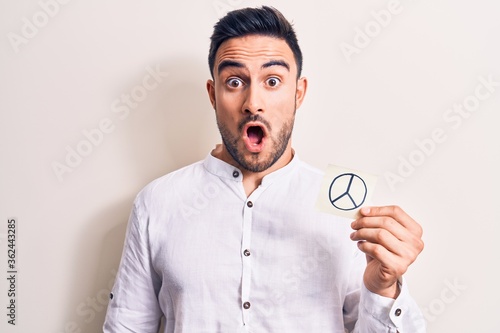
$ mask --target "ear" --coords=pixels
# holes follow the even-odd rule
[[[296,96],[295,94],[296,100],[296,108],[298,109],[301,105],[303,101],[306,94],[308,81],[306,77],[302,77],[297,81]]]
[[[206,86],[210,101],[215,111],[216,107],[216,103],[215,90],[215,85],[214,81],[209,79],[210,80],[207,80]]]

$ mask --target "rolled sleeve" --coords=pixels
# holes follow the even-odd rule
[[[141,218],[141,212],[136,200],[128,223],[125,241],[120,265],[114,286],[111,292],[103,330],[106,333],[137,332],[146,333],[157,332],[162,314],[158,301],[158,292],[160,285],[160,280],[153,268],[151,261],[147,228],[147,218]]]

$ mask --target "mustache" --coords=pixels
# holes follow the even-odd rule
[[[247,117],[241,121],[240,122],[238,125],[238,131],[240,131],[250,122],[259,122],[263,124],[270,133],[271,131],[271,127],[270,123],[261,116],[258,114],[254,114]]]

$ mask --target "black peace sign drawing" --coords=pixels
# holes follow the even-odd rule
[[[334,178],[330,186],[329,194],[329,198],[332,205],[339,210],[348,211],[358,208],[364,203],[367,195],[367,187],[365,181],[357,175],[353,173],[345,173]]]

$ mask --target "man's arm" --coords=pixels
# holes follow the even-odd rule
[[[352,275],[353,282],[363,277],[363,283],[360,288],[348,294],[346,300],[346,308],[350,309],[350,313],[346,313],[346,327],[354,332],[365,333],[371,332],[416,333],[425,332],[425,321],[419,308],[410,295],[402,275],[423,249],[422,230],[420,226],[403,211],[398,207],[392,206],[390,207],[376,207],[361,210],[362,217],[352,223],[352,227],[356,230],[351,236],[352,240],[357,240],[359,249],[366,254],[367,264],[364,272],[360,271],[360,264],[354,267]],[[355,312],[357,318],[351,318]],[[351,327],[356,320],[355,328]],[[360,256],[356,256],[359,262]],[[354,312],[353,306],[357,306]]]
[[[104,333],[135,332],[140,333],[157,333],[162,314],[157,297],[160,284],[160,279],[153,269],[151,261],[147,223],[147,219],[141,216],[141,206],[136,202],[130,216],[120,265],[114,286],[111,293],[103,329]]]

